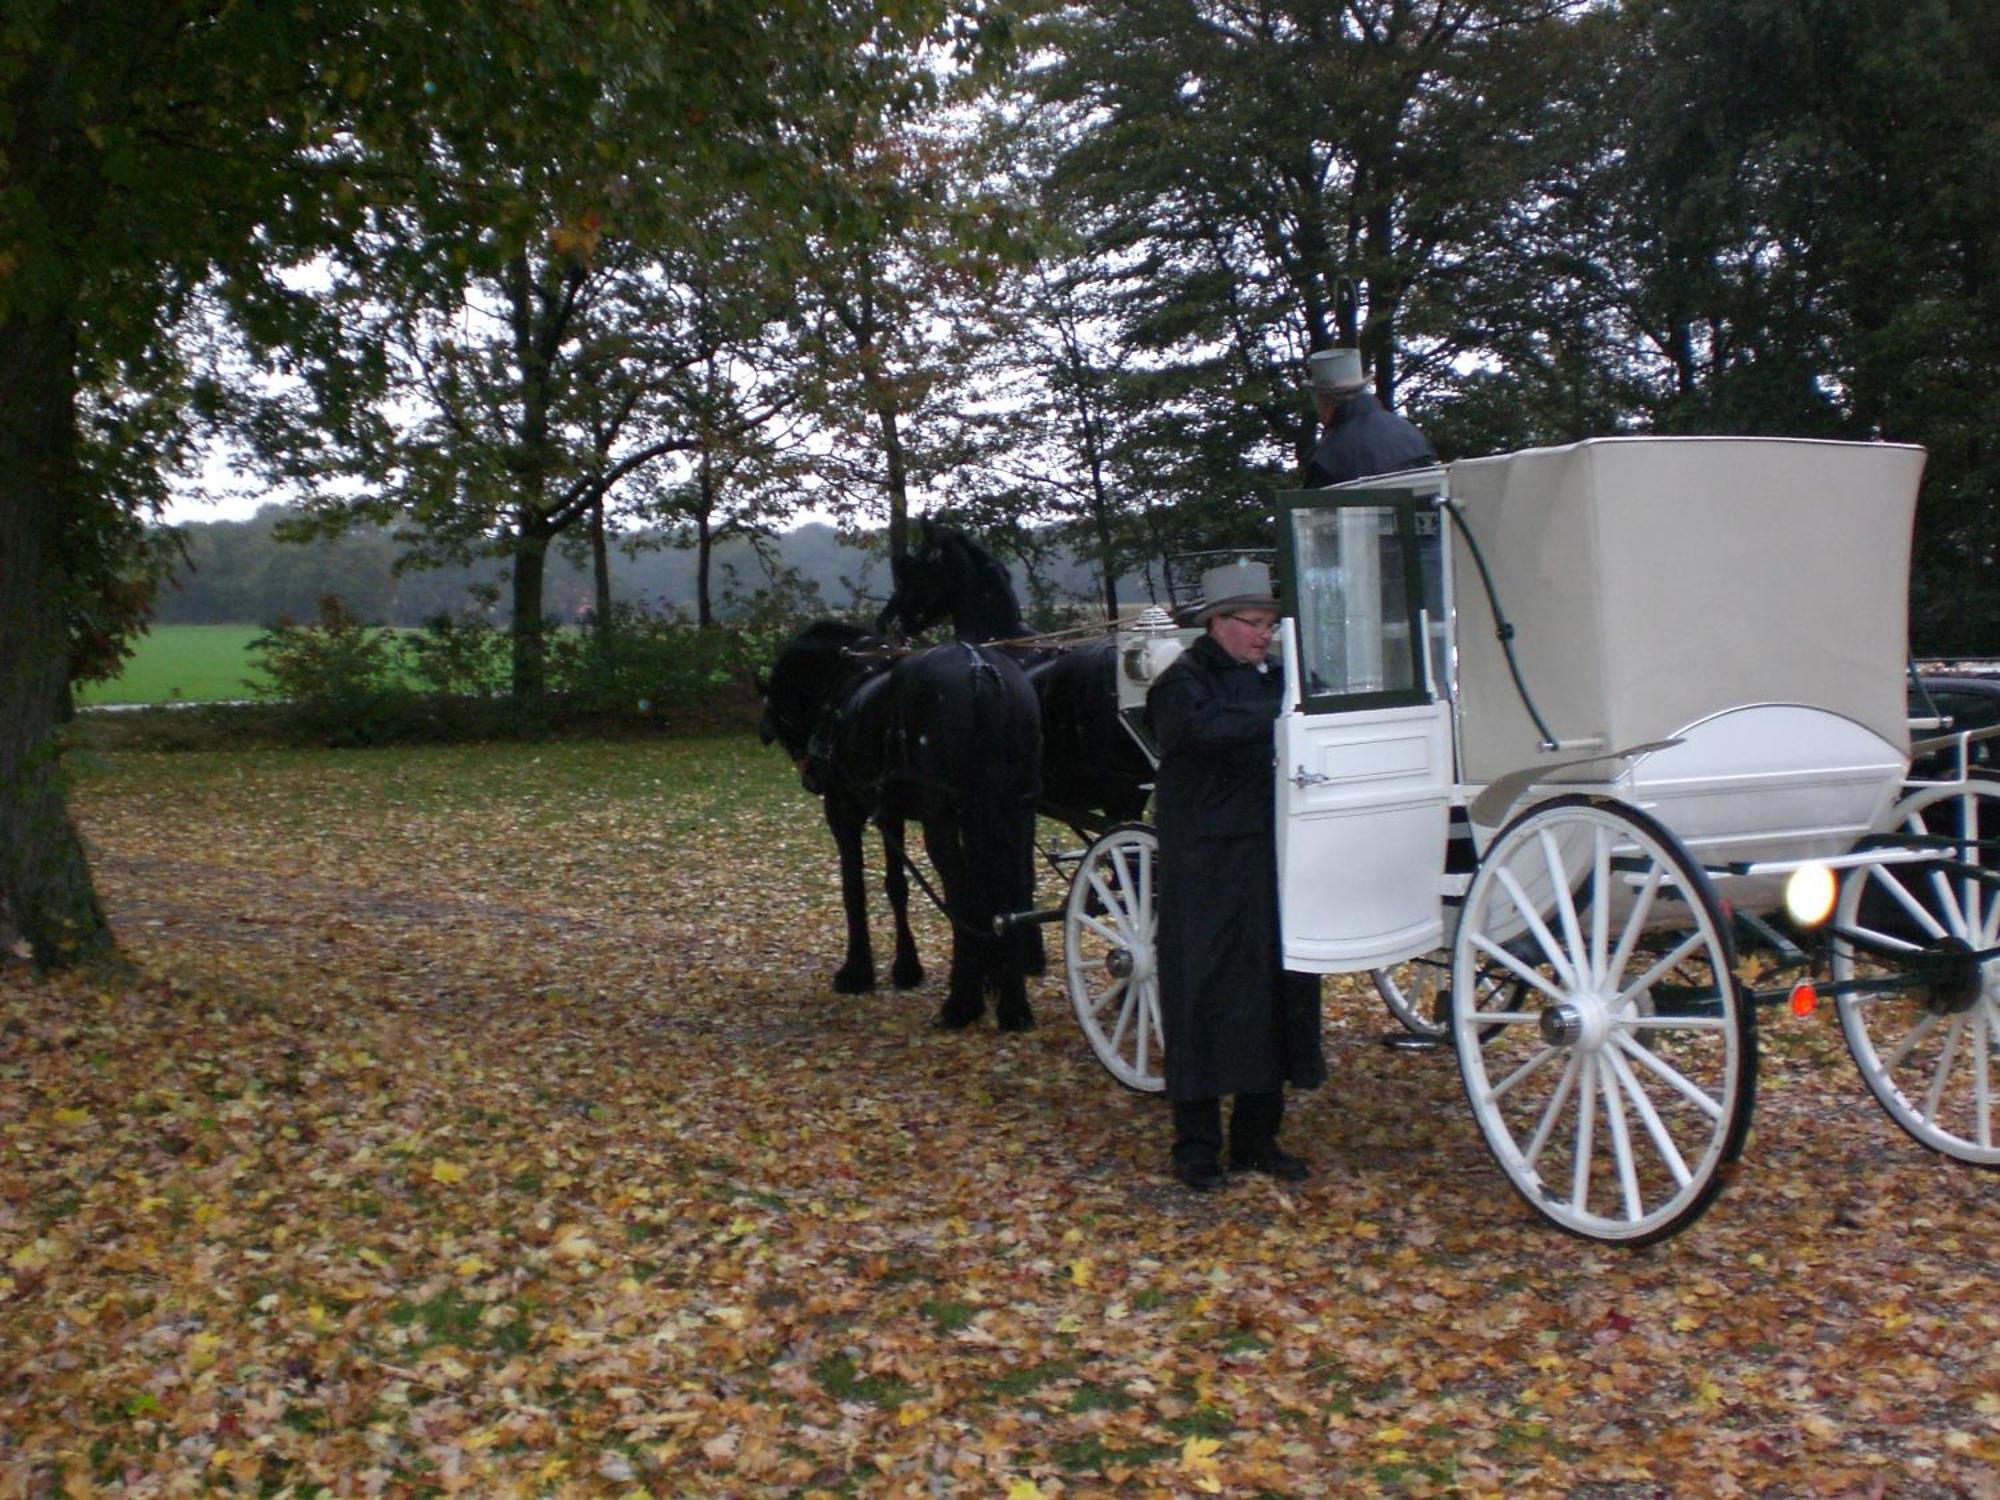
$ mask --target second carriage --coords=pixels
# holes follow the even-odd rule
[[[1480,459],[1279,497],[1278,538],[1284,707],[1275,729],[1280,912],[1286,966],[1319,974],[1366,973],[1410,1024],[1449,1036],[1481,1132],[1512,1184],[1536,1211],[1563,1229],[1598,1240],[1646,1244],[1677,1232],[1705,1211],[1748,1133],[1761,1006],[1829,995],[1868,1088],[1894,1120],[1924,1145],[1971,1165],[2000,1166],[1993,1082],[2000,1050],[2000,786],[1969,774],[1964,735],[1949,738],[1957,772],[1913,784],[1905,686],[1909,535],[1924,454],[1911,446],[1742,438],[1618,438]],[[1063,909],[1066,987],[1094,1052],[1129,1087],[1159,1089],[1163,1055],[1152,933],[1157,840],[1142,823],[1108,829],[1077,856]],[[1159,613],[1119,627],[1116,667],[1122,715],[1142,738],[1144,693],[1189,635]],[[1739,939],[1797,957],[1799,934],[1823,922],[1825,963],[1817,982],[1761,991],[1737,975]]]

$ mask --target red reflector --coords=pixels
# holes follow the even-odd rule
[[[1811,1016],[1816,1010],[1819,998],[1815,988],[1810,981],[1799,981],[1790,992],[1790,1009],[1794,1015],[1802,1018]]]

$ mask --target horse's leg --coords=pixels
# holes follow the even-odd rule
[[[898,990],[921,986],[925,977],[908,917],[909,883],[906,862],[906,830],[902,818],[884,813],[879,820],[886,865],[885,886],[894,919],[895,954],[892,966],[892,982]]]
[[[824,800],[825,814],[837,848],[847,929],[847,947],[844,961],[833,977],[832,986],[836,993],[855,994],[874,991],[876,983],[867,915],[867,897],[862,851],[863,820],[857,811],[831,795]]]
[[[965,831],[958,809],[941,800],[939,805],[927,806],[923,820],[925,845],[941,883],[944,903],[952,920],[952,944],[947,995],[938,1022],[946,1030],[962,1029],[975,1023],[985,1011],[986,947],[992,946],[991,938],[982,942],[977,912],[969,901],[973,873],[966,846]]]

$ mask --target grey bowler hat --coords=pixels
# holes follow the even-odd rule
[[[1195,617],[1195,625],[1205,625],[1214,615],[1250,608],[1260,608],[1278,612],[1280,605],[1274,593],[1268,567],[1260,561],[1239,559],[1231,563],[1207,570],[1202,577],[1203,604]]]
[[[1360,389],[1365,383],[1360,352],[1353,348],[1331,348],[1313,352],[1308,359],[1309,380],[1315,390],[1335,393]]]

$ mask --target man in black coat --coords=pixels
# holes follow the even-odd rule
[[[1438,461],[1430,444],[1412,423],[1385,408],[1366,386],[1358,349],[1344,348],[1317,351],[1308,358],[1309,377],[1324,431],[1305,469],[1304,484],[1315,488],[1379,474],[1434,465]]]
[[[1230,1166],[1295,1181],[1308,1176],[1308,1164],[1278,1146],[1286,1083],[1310,1089],[1324,1080],[1317,981],[1311,976],[1288,976],[1282,969],[1275,848],[1274,724],[1282,699],[1281,673],[1266,658],[1279,611],[1263,564],[1239,561],[1204,575],[1204,606],[1195,621],[1208,629],[1164,672],[1148,694],[1148,712],[1160,753],[1156,785],[1156,821],[1160,844],[1157,959],[1165,1043],[1165,1081],[1174,1116],[1173,1168],[1178,1179],[1195,1191],[1209,1191],[1224,1182],[1221,1095],[1234,1095],[1228,1138]]]

